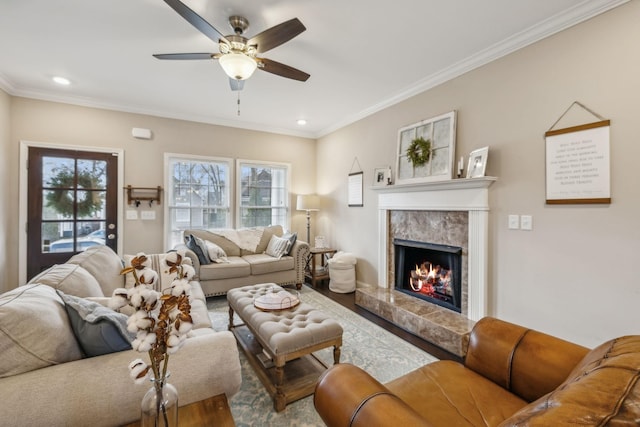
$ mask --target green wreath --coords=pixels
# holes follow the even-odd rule
[[[421,166],[425,164],[429,161],[431,150],[431,141],[422,137],[414,138],[406,151],[406,154],[409,160],[413,165],[414,167]]]
[[[46,206],[54,209],[60,214],[66,217],[73,217],[74,213],[74,204],[76,208],[76,215],[83,218],[90,217],[100,212],[103,205],[103,199],[100,192],[84,190],[94,188],[101,172],[79,171],[76,178],[72,170],[66,167],[52,170],[57,173],[48,181],[47,186],[51,187],[46,193]],[[74,186],[76,186],[77,179],[77,195]]]

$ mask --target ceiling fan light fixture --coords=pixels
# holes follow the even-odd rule
[[[251,57],[241,53],[229,53],[219,57],[219,62],[225,72],[230,78],[238,80],[246,80],[253,74],[257,67],[257,62]]]

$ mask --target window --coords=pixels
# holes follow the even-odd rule
[[[288,196],[289,192],[289,172],[290,166],[286,164],[276,164],[242,160],[237,160],[238,199],[237,222],[237,228],[258,226],[281,225],[287,229],[289,221]]]
[[[188,156],[176,154],[165,154],[165,161],[166,167],[165,176],[166,200],[165,225],[167,229],[165,236],[165,244],[167,248],[172,248],[177,244],[183,242],[182,232],[186,229],[230,228],[230,203],[229,194],[231,183],[229,179],[231,175],[231,159]]]

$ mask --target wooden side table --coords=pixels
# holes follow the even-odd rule
[[[198,427],[205,426],[228,427],[236,427],[226,397],[224,393],[185,406],[179,407],[178,414],[178,418],[180,427]],[[138,427],[140,421],[128,424],[123,427]]]
[[[337,251],[336,249],[328,248],[316,248],[314,247],[310,249],[309,259],[307,262],[307,270],[305,276],[310,280],[313,287],[315,287],[317,281],[327,279],[329,278],[329,272],[325,262],[325,255],[333,256]],[[320,255],[321,260],[320,263],[320,267],[322,267],[321,273],[316,270],[316,255]]]

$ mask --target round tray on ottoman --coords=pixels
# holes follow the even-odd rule
[[[259,296],[254,299],[254,306],[259,309],[267,311],[276,310],[283,310],[292,308],[298,305],[300,301],[297,295],[294,295],[285,290],[277,291],[274,287],[274,290]]]

